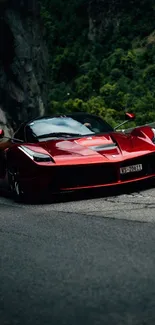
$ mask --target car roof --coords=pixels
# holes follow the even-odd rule
[[[65,113],[59,113],[51,115],[47,115],[38,117],[31,119],[26,122],[23,123],[28,124],[32,122],[44,119],[47,119],[57,117],[76,117],[85,115],[87,117],[95,116],[97,117],[96,115],[85,112],[71,112],[73,113],[69,113],[63,114]]]

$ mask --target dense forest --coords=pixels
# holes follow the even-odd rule
[[[60,112],[79,110],[83,110],[99,114],[114,126],[116,124],[124,118],[124,111],[131,111],[136,113],[136,124],[140,125],[150,122],[155,121],[155,11],[155,5],[153,0],[72,0],[41,0],[41,16],[43,24],[45,28],[45,36],[50,54],[49,67],[50,81],[49,104],[49,112]]]

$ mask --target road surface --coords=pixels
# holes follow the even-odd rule
[[[155,189],[149,187],[144,189],[137,189],[132,192],[95,196],[91,194],[90,198],[68,199],[63,202],[40,204],[16,204],[9,197],[0,197],[0,325],[115,325],[155,325]]]

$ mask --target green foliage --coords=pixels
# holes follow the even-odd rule
[[[155,45],[154,14],[155,8],[153,0],[128,0],[125,2],[121,0],[108,11],[110,5],[111,1],[107,2],[107,8],[102,5],[102,1],[92,2],[92,17],[94,24],[95,35],[91,42],[88,38],[89,33],[88,0],[41,0],[41,16],[46,32],[45,36],[49,50],[50,55],[49,66],[51,90],[49,94],[49,112],[82,110],[98,114],[108,121],[114,126],[124,118],[124,112],[127,110],[135,112],[137,116],[136,124],[144,124],[155,120]],[[107,27],[102,30],[102,26],[104,26],[103,19],[107,22]],[[106,9],[109,13],[109,17],[107,17]]]

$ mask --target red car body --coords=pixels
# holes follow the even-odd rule
[[[24,194],[36,193],[72,191],[91,188],[119,185],[132,182],[136,182],[145,179],[155,177],[155,156],[154,131],[148,126],[143,126],[134,129],[130,134],[125,134],[110,129],[110,132],[90,134],[83,136],[76,135],[67,137],[63,136],[47,138],[42,140],[41,142],[23,141],[16,138],[9,139],[5,142],[0,143],[0,175],[1,185],[5,183],[13,189],[12,186],[21,185],[16,190],[19,195],[24,192]],[[28,125],[34,125],[35,119],[33,121]],[[4,135],[1,130],[1,139]],[[74,120],[74,115],[69,115]],[[25,123],[25,127],[29,124]],[[9,176],[11,174],[11,181]]]

